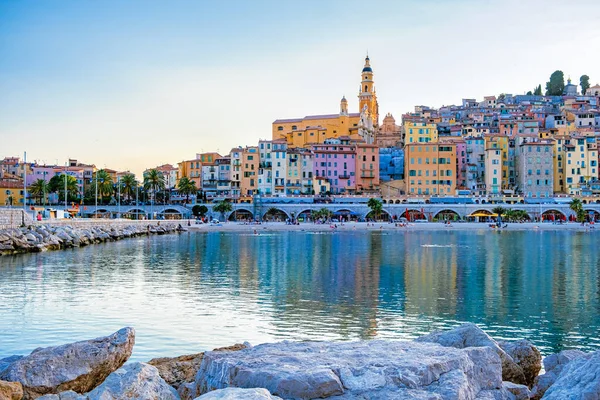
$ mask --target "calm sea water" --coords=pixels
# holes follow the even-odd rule
[[[565,232],[415,232],[343,232],[327,233],[285,232],[259,235],[232,233],[196,233],[136,239],[64,251],[0,258],[0,357],[28,353],[36,347],[54,345],[109,334],[124,326],[135,326],[137,333],[133,360],[190,353],[244,341],[254,343],[283,340],[339,340],[379,338],[407,339],[466,321],[476,322],[497,338],[530,338],[546,354],[568,348],[600,349],[600,253],[597,234]]]

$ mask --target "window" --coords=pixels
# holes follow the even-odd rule
[[[277,130],[279,131],[283,131],[283,126],[278,126]]]
[[[292,130],[297,130],[297,126],[295,125],[293,125],[292,128]]]

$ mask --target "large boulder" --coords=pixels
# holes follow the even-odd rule
[[[79,393],[83,393],[92,389],[102,382],[109,374],[125,363],[131,354],[135,339],[134,328],[124,328],[113,334],[105,337],[53,347],[36,349],[28,356],[11,363],[6,369],[0,373],[0,379],[19,382],[23,385],[24,393],[24,399],[34,399],[45,394],[55,394],[65,391],[72,390]]]
[[[23,397],[23,390],[22,385],[18,382],[8,382],[0,380],[0,400],[21,400]]]
[[[104,400],[117,399],[140,400],[178,400],[180,399],[175,389],[166,383],[160,376],[157,368],[146,363],[135,362],[125,365],[116,371],[110,374],[102,384],[87,394],[88,400]]]
[[[557,379],[548,389],[542,399],[555,400],[600,399],[600,350],[577,358],[566,364],[560,372]]]
[[[426,342],[437,343],[447,347],[453,347],[461,349],[471,347],[488,347],[492,349],[499,355],[502,362],[502,376],[503,380],[519,384],[526,384],[525,376],[522,368],[499,346],[497,342],[483,331],[476,325],[471,323],[467,323],[448,331],[437,331],[415,339],[418,342]]]
[[[503,387],[515,397],[515,400],[530,400],[531,393],[528,386],[524,385],[515,384],[511,382],[503,382]]]
[[[62,392],[58,394],[49,394],[38,398],[37,400],[88,400],[88,397],[84,395],[81,395],[73,391],[69,390],[69,391]]]
[[[268,390],[261,388],[253,388],[249,389],[233,388],[231,387],[210,392],[199,397],[195,400],[281,400],[281,398],[277,396],[273,396]]]
[[[564,350],[562,352],[545,357],[543,361],[545,373],[536,377],[532,391],[531,398],[537,400],[542,398],[550,386],[554,384],[564,367],[574,360],[585,356],[585,353],[579,350]]]
[[[4,370],[8,368],[11,364],[23,358],[23,356],[18,355],[15,355],[1,359],[0,360],[0,376]]]
[[[228,387],[249,388],[264,388],[274,395],[284,398],[303,399],[325,398],[346,399],[362,398],[367,399],[411,399],[415,398],[444,399],[475,399],[480,393],[488,391],[498,399],[509,399],[513,397],[502,386],[501,358],[492,349],[485,347],[458,349],[430,343],[373,340],[356,342],[306,342],[296,343],[286,342],[265,344],[236,352],[206,352],[195,381],[197,395]]]
[[[196,353],[198,354],[185,355],[174,357],[155,358],[149,361],[148,364],[155,366],[159,371],[161,377],[170,385],[177,389],[183,384],[193,382],[203,359],[204,353]],[[246,346],[242,344],[236,344],[232,346],[214,349],[213,351],[236,351],[246,348]]]
[[[503,350],[522,368],[525,378],[525,384],[530,387],[532,387],[535,379],[538,375],[542,366],[542,357],[540,352],[529,340],[521,340],[517,341],[499,341],[498,344],[502,350]]]

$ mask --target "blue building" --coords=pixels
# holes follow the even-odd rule
[[[385,148],[380,148],[379,152],[380,172],[380,181],[400,180],[404,178],[404,150],[398,147],[389,147]]]

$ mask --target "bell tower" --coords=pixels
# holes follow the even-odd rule
[[[361,76],[362,77],[361,84],[359,88],[359,112],[362,112],[366,104],[367,110],[374,126],[378,127],[378,106],[373,77],[373,71],[370,65],[370,60],[367,54],[365,60],[365,64],[362,71]]]

